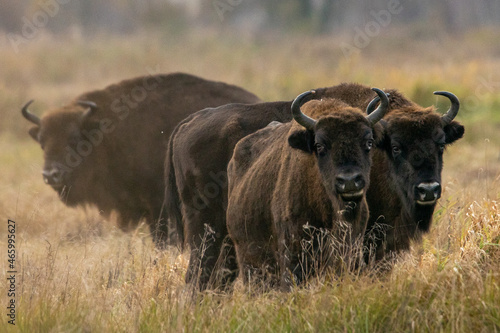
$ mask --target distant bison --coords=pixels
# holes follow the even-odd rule
[[[69,206],[84,205],[95,205],[105,216],[116,211],[119,225],[123,230],[137,225],[141,218],[145,218],[156,244],[162,247],[166,239],[166,222],[161,218],[164,189],[162,180],[166,145],[171,132],[178,122],[197,110],[212,106],[217,106],[233,102],[252,103],[259,101],[256,96],[236,86],[205,80],[188,74],[177,73],[166,75],[158,75],[139,77],[108,86],[104,89],[82,94],[69,103],[52,111],[40,119],[28,110],[30,102],[22,108],[23,117],[35,124],[28,132],[39,143],[44,152],[45,163],[42,174],[45,182],[57,191],[62,201]]]
[[[227,211],[227,224],[229,235],[234,243],[241,275],[246,281],[249,276],[264,277],[270,273],[272,278],[279,274],[283,286],[288,286],[293,280],[298,283],[304,280],[306,274],[315,273],[314,264],[319,258],[303,252],[304,241],[314,241],[305,226],[320,230],[328,230],[337,236],[344,221],[352,229],[347,243],[363,236],[368,218],[368,208],[365,196],[369,183],[372,148],[381,135],[382,128],[374,126],[388,110],[388,100],[384,92],[374,88],[382,100],[381,106],[369,115],[336,99],[312,100],[303,107],[308,116],[301,112],[300,107],[308,93],[298,96],[292,106],[294,122],[276,126],[270,126],[244,138],[236,146],[228,167],[229,195]]]
[[[235,146],[240,139],[265,127],[272,121],[289,122],[293,119],[290,110],[292,101],[280,101],[248,105],[240,104],[231,104],[199,111],[186,118],[174,130],[170,138],[165,165],[166,189],[165,200],[165,209],[168,215],[173,241],[188,246],[192,249],[186,278],[187,282],[197,282],[202,290],[213,282],[219,283],[222,279],[222,284],[237,277],[237,266],[233,246],[223,247],[224,239],[227,239],[226,214],[227,196],[227,167]],[[333,97],[337,95],[337,87],[317,88],[314,99]],[[213,273],[221,253],[226,259],[224,268],[216,271],[219,276]],[[342,94],[346,98],[356,99],[356,92],[351,96]],[[227,248],[228,252],[220,251]]]

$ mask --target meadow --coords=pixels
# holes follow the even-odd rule
[[[1,315],[0,331],[9,332],[385,332],[500,332],[500,72],[500,46],[497,41],[498,31],[480,30],[454,37],[439,35],[431,38],[394,28],[375,38],[366,47],[346,56],[338,45],[351,37],[346,35],[318,37],[276,34],[240,37],[214,31],[169,33],[158,31],[142,31],[130,36],[102,36],[90,40],[77,34],[54,36],[43,34],[14,50],[7,40],[0,41],[0,207],[3,226],[0,230],[0,277],[4,284],[9,274],[7,251],[8,218],[16,222],[16,326],[8,324],[7,308],[10,299],[3,287],[0,296]],[[36,99],[30,110],[38,114],[63,104],[84,91],[99,88],[132,76],[181,71],[242,86],[267,101],[291,99],[305,90],[347,82],[357,82],[381,88],[396,88],[423,106],[436,105],[439,112],[447,110],[448,100],[432,95],[434,90],[449,90],[460,98],[462,106],[457,118],[466,128],[465,137],[445,151],[442,196],[437,206],[431,231],[407,253],[397,258],[392,270],[379,275],[365,271],[319,277],[289,292],[256,292],[238,282],[231,293],[211,292],[197,293],[183,283],[189,254],[170,250],[160,252],[154,248],[145,225],[128,234],[120,231],[112,220],[106,220],[93,208],[68,209],[42,180],[43,155],[39,146],[26,134],[30,124],[21,117],[20,108],[27,100]]]

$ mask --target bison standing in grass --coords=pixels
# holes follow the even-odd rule
[[[264,127],[272,121],[289,122],[292,118],[290,112],[291,101],[246,105],[234,104],[200,111],[187,118],[175,129],[171,137],[165,164],[166,190],[165,199],[173,233],[178,235],[180,243],[187,243],[192,250],[188,272],[185,278],[188,282],[198,278],[202,288],[208,284],[221,251],[223,240],[227,235],[225,209],[227,202],[227,182],[226,169],[236,143],[242,138]],[[449,93],[443,93],[455,102],[452,109],[443,118],[431,108],[424,108],[409,100],[396,90],[389,90],[390,110],[386,117],[388,130],[374,154],[374,165],[371,175],[371,185],[367,192],[370,214],[366,235],[366,246],[376,253],[376,259],[382,259],[388,253],[408,249],[411,240],[419,237],[424,230],[428,230],[437,197],[433,199],[433,194],[438,188],[431,185],[434,181],[425,181],[419,195],[429,199],[429,205],[421,205],[415,201],[416,181],[411,178],[414,166],[409,163],[408,156],[430,156],[421,160],[414,168],[432,170],[440,178],[442,163],[442,147],[455,141],[463,135],[463,126],[452,120],[458,109],[458,101]],[[365,109],[376,95],[369,87],[360,84],[344,83],[336,86],[316,90],[315,98],[335,97],[354,107]],[[227,267],[232,273],[225,276],[229,279],[235,278],[237,267],[230,246]],[[418,208],[428,211],[425,224],[416,213]],[[398,142],[399,146],[394,149],[391,142]],[[398,153],[398,147],[403,154],[393,155],[393,150]],[[433,134],[445,134],[438,139]]]
[[[165,209],[168,215],[170,225],[169,230],[181,245],[187,245],[192,249],[186,278],[186,282],[195,282],[203,289],[210,285],[218,285],[222,278],[222,284],[237,277],[237,268],[233,246],[223,247],[224,239],[227,239],[226,215],[227,195],[227,167],[235,146],[240,139],[264,127],[273,121],[289,122],[293,119],[290,110],[292,101],[281,101],[247,105],[241,104],[231,104],[199,111],[182,121],[174,130],[170,139],[165,164],[166,190],[165,199]],[[319,99],[337,96],[337,87],[328,87],[315,89],[314,98]],[[212,274],[221,255],[224,259],[224,269],[216,270],[217,274]],[[373,99],[376,95],[370,90]]]
[[[46,114],[40,119],[28,110],[29,103],[22,108],[22,115],[35,125],[28,132],[41,146],[44,152],[43,180],[57,192],[61,200],[68,206],[85,205],[94,205],[106,216],[116,211],[119,226],[124,229],[136,226],[143,217],[149,225],[154,242],[160,246],[164,245],[167,233],[166,222],[162,217],[164,187],[162,183],[166,145],[170,134],[177,123],[195,111],[208,107],[217,106],[233,102],[254,103],[260,101],[256,96],[238,87],[219,82],[205,80],[188,74],[174,74],[139,77],[108,86],[104,89],[82,94],[69,103]]]
[[[374,154],[370,188],[367,193],[370,213],[366,236],[366,245],[372,253],[372,258],[379,261],[389,254],[409,249],[411,240],[418,240],[422,234],[429,231],[436,204],[441,195],[441,174],[443,166],[443,153],[446,146],[461,138],[464,133],[464,126],[453,120],[459,111],[459,99],[449,92],[437,92],[433,94],[445,96],[451,100],[451,107],[443,116],[437,114],[432,107],[423,108],[405,98],[395,91],[389,91],[390,95],[391,111],[386,115],[384,136]]]
[[[365,244],[368,251],[366,257],[378,261],[393,253],[409,249],[412,240],[418,240],[422,234],[429,231],[435,206],[441,194],[441,174],[443,166],[443,153],[446,147],[462,137],[464,133],[464,127],[454,119],[459,111],[459,99],[450,92],[438,91],[433,94],[446,96],[451,102],[451,108],[443,115],[436,113],[433,107],[424,108],[408,99],[396,90],[385,90],[389,97],[390,110],[383,119],[384,135],[374,152],[370,184],[367,194],[370,214],[365,237]],[[374,96],[369,87],[357,84],[342,84],[335,87],[335,97],[355,107],[364,108]]]
[[[300,107],[308,93],[300,94],[291,106],[295,122],[274,126],[270,126],[242,139],[236,146],[228,168],[229,196],[227,211],[227,223],[229,234],[234,243],[241,276],[246,280],[250,277],[281,276],[281,285],[288,286],[294,279],[298,284],[305,279],[306,275],[315,273],[316,257],[321,240],[310,234],[320,230],[330,230],[338,241],[350,243],[363,235],[368,217],[368,207],[365,196],[368,187],[371,164],[372,148],[381,135],[381,127],[374,126],[388,110],[388,100],[384,92],[374,89],[382,100],[381,106],[369,115],[336,99],[313,100],[303,107],[308,116],[301,112]],[[303,249],[304,241],[313,241],[312,252],[305,253]],[[345,221],[351,233],[345,239],[340,235]]]

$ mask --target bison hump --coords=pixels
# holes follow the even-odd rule
[[[242,168],[247,169],[251,167],[260,157],[281,145],[286,144],[286,134],[288,133],[291,123],[274,123],[273,126],[268,126],[257,131],[245,137],[239,141],[235,148],[233,156],[233,161],[235,167],[242,169]]]

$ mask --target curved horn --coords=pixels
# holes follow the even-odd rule
[[[377,96],[368,104],[366,111],[367,114],[371,114],[375,109],[375,108],[380,101],[380,97],[378,96]],[[386,96],[389,97],[390,97],[390,93],[386,93]]]
[[[376,123],[383,118],[389,109],[389,101],[387,95],[381,90],[377,88],[372,88],[372,90],[376,92],[378,96],[373,99],[368,105],[367,110],[368,115],[366,117],[371,123],[372,125]],[[375,106],[379,99],[381,101],[380,106],[376,110],[372,112],[373,107]]]
[[[83,115],[82,114],[82,119],[87,117],[90,116],[91,113],[97,109],[98,109],[98,107],[95,102],[89,101],[84,101],[80,100],[76,102],[76,103],[81,106],[88,107],[89,109],[85,111]]]
[[[301,125],[308,130],[313,130],[317,121],[309,117],[302,113],[300,109],[303,104],[304,104],[311,99],[305,97],[308,97],[311,95],[317,93],[313,90],[302,93],[296,97],[292,104],[291,109],[293,118]]]
[[[28,107],[30,104],[34,102],[34,100],[31,100],[25,104],[22,108],[22,115],[29,121],[35,124],[40,126],[41,120],[40,122],[40,118],[33,114],[29,112]]]
[[[77,100],[77,104],[83,106],[88,107],[92,109],[97,109],[98,107],[94,102],[90,101],[83,101],[79,100],[78,102]]]
[[[442,126],[445,126],[451,123],[458,113],[460,107],[460,103],[458,99],[455,95],[450,92],[444,91],[435,91],[434,94],[437,95],[441,95],[446,97],[450,99],[451,105],[449,109],[441,118],[441,122]]]

